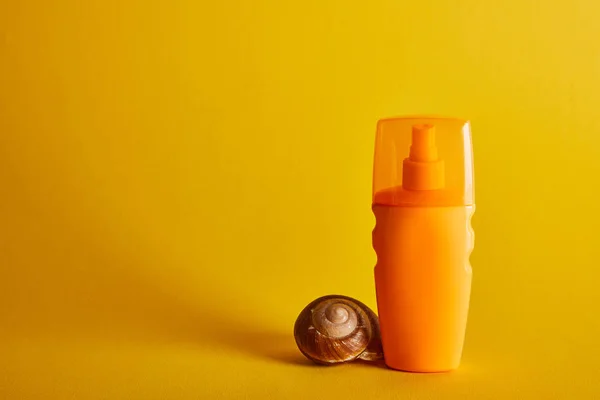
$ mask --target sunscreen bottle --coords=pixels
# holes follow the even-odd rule
[[[438,372],[452,370],[459,366],[463,347],[469,305],[472,271],[469,259],[474,243],[474,236],[470,221],[474,211],[473,169],[471,135],[468,121],[450,118],[426,117],[402,117],[379,120],[377,127],[373,179],[373,198],[372,207],[376,220],[373,236],[373,246],[377,256],[375,275],[377,302],[385,361],[387,366],[394,369],[417,372]]]

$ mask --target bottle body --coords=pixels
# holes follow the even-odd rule
[[[469,259],[474,243],[474,234],[470,223],[474,210],[474,205],[454,206],[407,206],[383,205],[375,203],[372,208],[376,219],[376,226],[373,232],[373,246],[377,256],[375,271],[376,294],[385,362],[390,368],[416,372],[441,372],[457,368],[460,362],[464,340],[470,296],[472,273]]]

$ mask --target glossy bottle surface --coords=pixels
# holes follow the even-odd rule
[[[438,207],[403,207],[374,205],[373,209],[376,219],[376,226],[373,232],[373,246],[377,254],[377,264],[375,268],[375,277],[378,309],[386,365],[395,369],[419,372],[440,372],[457,368],[460,362],[468,313],[472,273],[469,257],[473,247],[474,236],[470,224],[470,219],[474,211],[474,206]]]

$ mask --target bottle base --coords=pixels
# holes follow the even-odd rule
[[[385,364],[387,368],[399,371],[410,373],[447,373],[458,369],[459,365],[453,366],[428,367],[414,367],[398,365],[391,365],[386,362]]]

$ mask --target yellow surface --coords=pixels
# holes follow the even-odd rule
[[[591,399],[600,393],[598,291],[600,161],[600,30],[598,1],[541,2],[529,0],[485,1],[217,1],[1,0],[0,9],[0,399],[196,399],[203,398]],[[454,373],[437,375],[405,374],[363,364],[321,369],[306,363],[295,348],[291,330],[297,313],[315,297],[333,292],[353,296],[374,307],[371,194],[370,189],[375,123],[380,116],[429,113],[470,117],[473,125],[478,208],[473,221],[476,234],[472,302],[462,368]]]

